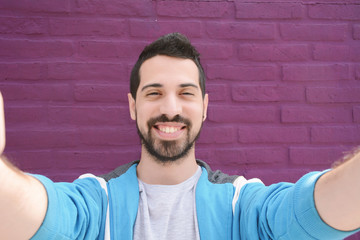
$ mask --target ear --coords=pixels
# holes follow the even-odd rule
[[[207,117],[208,101],[209,101],[208,96],[208,94],[205,94],[203,101],[203,110],[204,108],[203,115],[203,121],[205,121]]]
[[[136,106],[135,100],[132,96],[131,93],[128,93],[128,97],[129,107],[130,115],[132,120],[136,120]]]

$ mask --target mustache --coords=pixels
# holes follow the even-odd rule
[[[191,121],[179,115],[174,116],[172,119],[169,119],[165,114],[149,119],[147,123],[149,129],[153,126],[158,122],[176,122],[183,123],[187,126],[190,127],[191,125]]]

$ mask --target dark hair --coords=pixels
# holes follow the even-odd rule
[[[205,76],[203,68],[200,62],[199,54],[195,48],[185,36],[179,33],[171,33],[161,37],[155,41],[150,44],[146,46],[140,55],[132,70],[130,78],[130,91],[133,98],[136,99],[136,93],[140,83],[140,75],[139,71],[142,64],[147,60],[153,57],[158,55],[162,55],[193,60],[197,67],[199,71],[199,84],[202,92],[202,96],[205,97]]]

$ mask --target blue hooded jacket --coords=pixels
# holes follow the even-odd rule
[[[282,183],[266,186],[257,179],[248,180],[238,176],[229,176],[219,171],[212,171],[206,163],[198,160],[197,162],[202,168],[202,173],[196,187],[196,207],[200,238],[206,240],[218,240],[299,239],[342,239],[354,233],[336,230],[322,221],[316,210],[313,195],[315,183],[324,172],[313,172],[304,176],[296,183]],[[139,200],[139,190],[136,172],[137,161],[121,166],[109,174],[98,177],[90,174],[84,175],[72,183],[54,183],[43,176],[35,175],[45,186],[48,196],[48,207],[46,216],[40,228],[32,239],[60,240],[81,239],[94,239],[133,240],[133,229],[136,219]]]

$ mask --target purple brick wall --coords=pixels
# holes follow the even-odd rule
[[[144,45],[166,33],[178,31],[187,35],[202,54],[202,62],[207,74],[207,91],[211,94],[208,118],[196,147],[198,157],[208,161],[214,167],[233,174],[262,178],[267,184],[279,181],[295,181],[307,171],[327,168],[344,153],[360,143],[360,2],[355,0],[273,1],[255,3],[240,1],[103,1],[40,0],[35,3],[27,0],[0,0],[0,88],[4,96],[8,139],[6,153],[19,167],[27,171],[44,174],[56,180],[72,180],[83,172],[104,173],[123,163],[139,158],[139,143],[134,124],[130,119],[127,106],[128,81],[130,69]]]
[[[8,142],[6,152],[14,162],[24,170],[44,174],[56,180],[71,180],[85,171],[100,173],[108,171],[122,163],[139,158],[139,143],[134,124],[128,116],[127,97],[129,72],[140,51],[145,44],[168,32],[178,31],[186,33],[202,54],[202,61],[207,73],[210,104],[208,118],[197,146],[198,157],[227,172],[262,178],[268,184],[278,181],[294,181],[307,171],[326,168],[344,152],[360,143],[360,43],[360,6],[358,1],[301,1],[254,3],[245,3],[241,1],[64,1],[39,1],[35,4],[25,0],[15,1],[2,1],[0,5],[0,73],[0,86],[5,99],[5,104]]]

